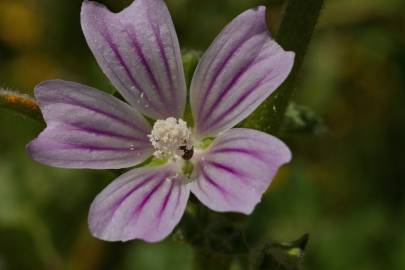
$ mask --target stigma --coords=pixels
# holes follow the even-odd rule
[[[192,143],[191,130],[187,127],[187,123],[181,119],[177,119],[173,117],[170,117],[164,120],[157,120],[154,124],[151,134],[147,135],[150,141],[155,150],[153,154],[156,158],[162,159],[169,158],[173,158],[175,159],[180,157],[186,160],[191,159],[193,152],[193,147]]]

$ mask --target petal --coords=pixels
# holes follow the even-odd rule
[[[179,45],[175,29],[168,10],[163,0],[137,0],[127,8],[119,13],[112,13],[104,6],[95,2],[85,1],[82,6],[81,19],[82,28],[88,44],[104,72],[115,86],[126,99],[130,103],[143,113],[155,119],[161,119],[169,117],[181,117],[184,111],[186,96],[186,89]]]
[[[261,132],[249,129],[240,129],[239,128],[229,130],[217,138],[207,152],[202,154],[196,166],[196,180],[192,182],[191,190],[200,201],[213,210],[221,212],[230,211],[250,214],[253,210],[255,206],[261,199],[262,194],[266,191],[277,171],[280,166],[290,161],[291,157],[290,151],[286,145],[277,138]]]
[[[140,163],[152,154],[152,147],[147,136],[151,129],[148,123],[134,108],[110,95],[92,88],[76,83],[58,80],[43,82],[35,88],[35,95],[48,127],[34,140],[27,147],[30,154],[34,160],[51,166],[69,168],[80,168],[109,169],[130,167]]]
[[[203,56],[197,68],[192,81],[191,90],[191,105],[196,124],[195,131],[198,138],[203,138],[209,136],[214,136],[234,126],[248,116],[262,102],[285,80],[292,68],[294,59],[294,53],[284,51],[271,37],[266,25],[265,8],[261,7],[246,11],[236,18],[223,30]]]
[[[90,229],[93,235],[98,238],[109,241],[126,241],[134,239],[142,239],[148,242],[156,242],[161,240],[168,236],[180,220],[184,212],[190,192],[189,185],[182,184],[182,180],[178,176],[175,170],[168,165],[163,167],[133,169],[121,176],[104,189],[96,198],[91,206],[89,214],[89,223]]]

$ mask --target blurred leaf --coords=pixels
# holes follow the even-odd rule
[[[297,270],[301,269],[301,265],[304,254],[305,249],[307,245],[309,239],[309,235],[305,233],[302,237],[295,241],[287,243],[275,243],[271,242],[267,243],[259,255],[256,259],[254,263],[253,269],[258,270]]]
[[[321,118],[313,111],[309,108],[305,106],[299,105],[293,102],[291,102],[287,108],[283,124],[281,128],[281,132],[288,135],[319,135],[325,133],[327,130]]]
[[[192,248],[187,244],[175,242],[168,239],[158,243],[150,244],[139,242],[128,243],[128,251],[124,254],[123,265],[122,267],[118,267],[117,269],[142,269],[165,270],[169,269],[182,270],[189,270],[192,263],[193,255]]]
[[[0,166],[0,184],[2,188],[0,190],[0,229],[5,231],[10,230],[14,230],[19,232],[28,234],[37,253],[36,255],[41,259],[44,265],[52,264],[53,265],[57,265],[60,263],[60,259],[54,247],[47,225],[40,217],[32,202],[28,202],[21,192],[22,187],[20,182],[16,181],[12,174],[10,168],[13,167],[5,162],[3,163],[9,166]]]

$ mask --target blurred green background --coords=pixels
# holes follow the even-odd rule
[[[306,59],[294,97],[295,102],[311,107],[322,119],[328,131],[320,135],[291,135],[284,137],[294,153],[293,162],[282,169],[247,225],[251,234],[280,241],[292,240],[307,232],[311,235],[304,262],[304,269],[342,270],[405,269],[405,124],[405,0],[328,0]],[[97,171],[53,169],[33,162],[25,152],[24,146],[40,132],[41,125],[8,111],[0,110],[0,269],[84,269],[191,269],[192,249],[186,244],[170,238],[161,243],[152,245],[137,241],[126,243],[107,243],[91,238],[87,228],[87,211],[92,200],[101,189],[114,178],[113,174]],[[59,78],[88,84],[109,91],[112,87],[99,69],[82,36],[79,19],[81,0],[0,0],[0,86],[32,94],[34,85],[46,79]],[[247,8],[266,3],[272,3],[272,27],[276,28],[283,1],[235,0],[167,0],[183,48],[204,50],[230,20]],[[129,4],[130,0],[100,0],[116,12]]]

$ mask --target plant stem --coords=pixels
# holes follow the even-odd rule
[[[258,129],[270,133],[277,133],[281,125],[290,99],[296,86],[298,75],[302,65],[304,58],[312,37],[322,8],[325,0],[289,0],[286,5],[283,17],[278,31],[275,37],[276,41],[287,51],[292,51],[296,53],[294,67],[288,78],[280,88],[255,111],[242,125],[246,127]]]
[[[38,105],[34,99],[28,95],[24,94],[21,94],[17,92],[8,90],[0,89],[0,107],[8,109],[18,113],[21,115],[26,116],[42,123],[44,122]]]

